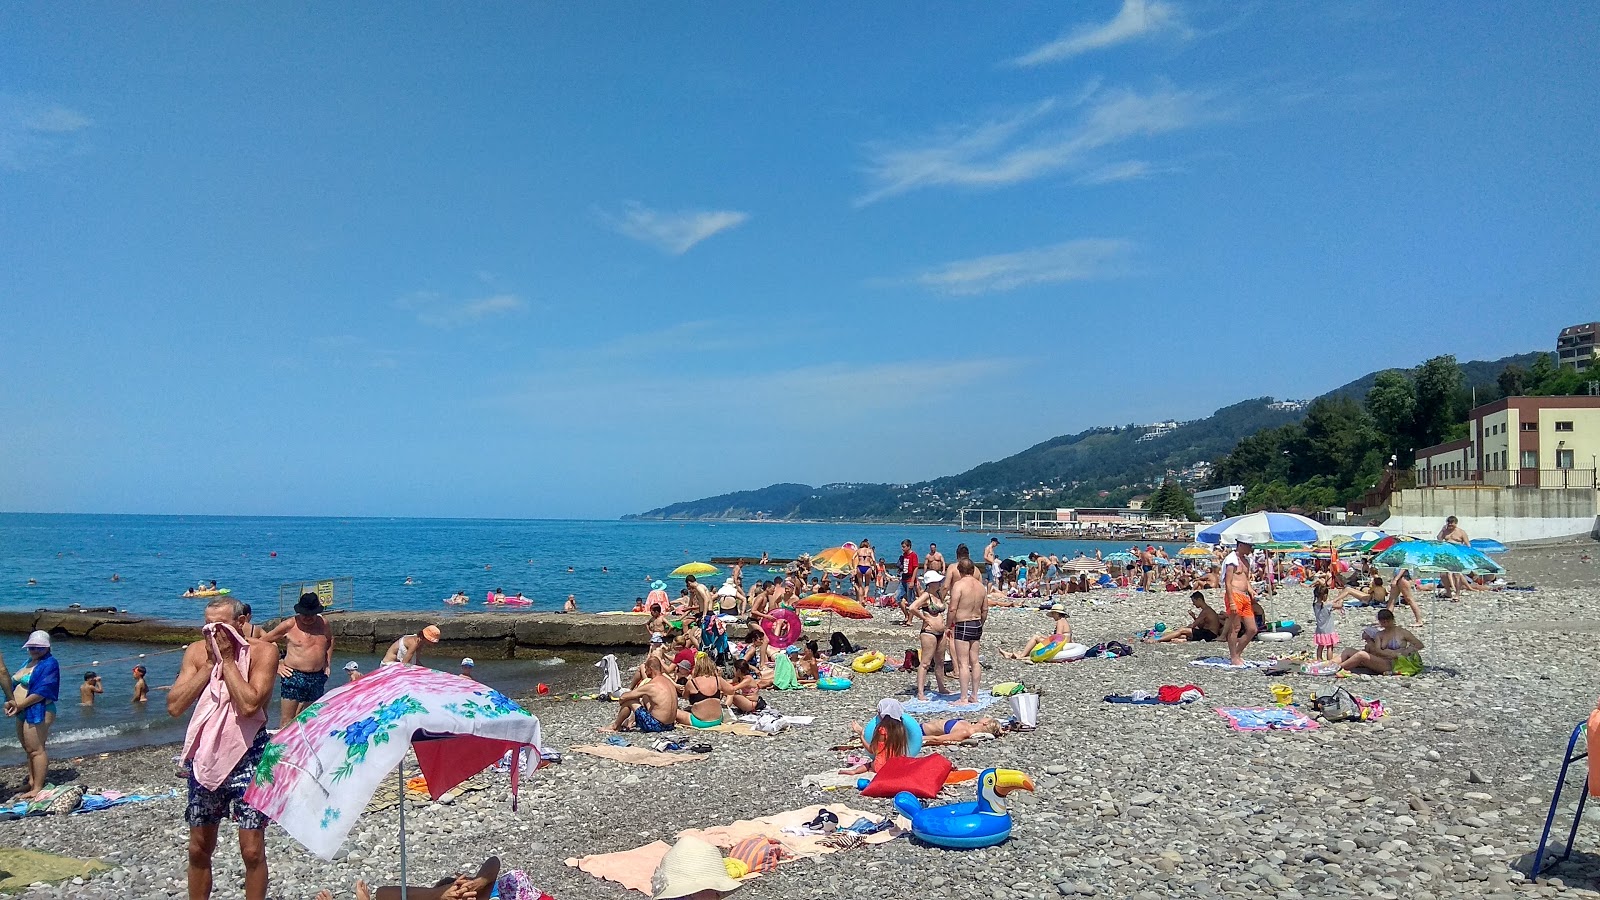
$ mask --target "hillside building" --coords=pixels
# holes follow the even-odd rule
[[[1600,333],[1600,322],[1592,322],[1566,327],[1558,334],[1557,351],[1559,366],[1570,367],[1578,371],[1586,371],[1595,364],[1596,340]]]
[[[1228,503],[1243,498],[1245,488],[1240,485],[1230,485],[1223,487],[1196,492],[1193,497],[1197,514],[1203,519],[1213,521],[1220,519],[1224,508]]]
[[[1529,397],[1508,397],[1474,408],[1468,415],[1468,437],[1417,450],[1414,468],[1418,487],[1443,487],[1467,485],[1498,487],[1540,487],[1550,489],[1596,488],[1595,472],[1600,458],[1600,396]]]

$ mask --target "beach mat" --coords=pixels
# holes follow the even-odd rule
[[[1235,666],[1227,657],[1212,656],[1198,659],[1191,661],[1189,665],[1236,671],[1243,671],[1266,667],[1268,663],[1252,660],[1246,660],[1243,664]]]
[[[365,811],[370,814],[396,808],[399,804],[399,788],[393,779],[387,778],[379,783]],[[465,793],[483,790],[491,784],[489,776],[486,770],[473,776],[440,797],[438,803],[450,803]],[[435,802],[426,788],[425,779],[417,776],[407,780],[406,799],[414,804]]]
[[[699,761],[708,758],[706,754],[659,752],[638,747],[605,745],[580,745],[571,748],[571,752],[578,753],[628,764],[642,765],[656,767],[665,767],[680,763]]]
[[[955,702],[959,695],[955,694],[935,694],[929,694],[929,700],[907,700],[902,703],[904,711],[916,715],[924,715],[944,713],[968,713],[983,710],[1004,698],[988,695],[981,695],[977,703],[962,704]]]
[[[86,860],[17,848],[0,847],[0,872],[4,877],[0,879],[0,892],[11,893],[20,892],[36,882],[55,883],[78,877],[87,877],[95,873],[107,870],[111,867],[96,860]]]
[[[1294,731],[1306,731],[1318,728],[1319,724],[1294,707],[1254,707],[1252,708],[1216,708],[1216,712],[1227,720],[1230,727],[1239,731],[1285,730]]]

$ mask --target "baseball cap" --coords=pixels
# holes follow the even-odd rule
[[[34,630],[24,642],[24,648],[36,648],[50,649],[52,645],[51,638],[48,632],[41,630]]]
[[[460,665],[464,667],[475,667],[475,661],[470,657],[464,657],[461,661]]]
[[[348,661],[343,668],[346,671],[359,671],[360,667],[358,663],[354,661]]]

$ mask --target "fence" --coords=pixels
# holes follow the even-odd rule
[[[1416,470],[1417,487],[1473,487],[1567,489],[1595,489],[1597,485],[1596,469],[1559,468],[1555,469],[1516,469],[1487,471],[1469,470],[1459,475],[1436,476],[1426,469]]]
[[[355,608],[354,598],[353,577],[337,577],[329,579],[285,583],[280,585],[278,614],[280,618],[292,614],[293,607],[303,593],[311,592],[317,594],[325,608],[349,611]]]

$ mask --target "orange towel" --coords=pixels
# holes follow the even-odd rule
[[[628,889],[638,891],[648,896],[653,894],[651,884],[653,875],[670,848],[669,844],[659,840],[631,850],[566,859],[566,864],[599,878],[616,882]]]
[[[1597,703],[1596,709],[1589,715],[1587,741],[1589,771],[1588,778],[1589,795],[1600,799],[1600,703]]]

